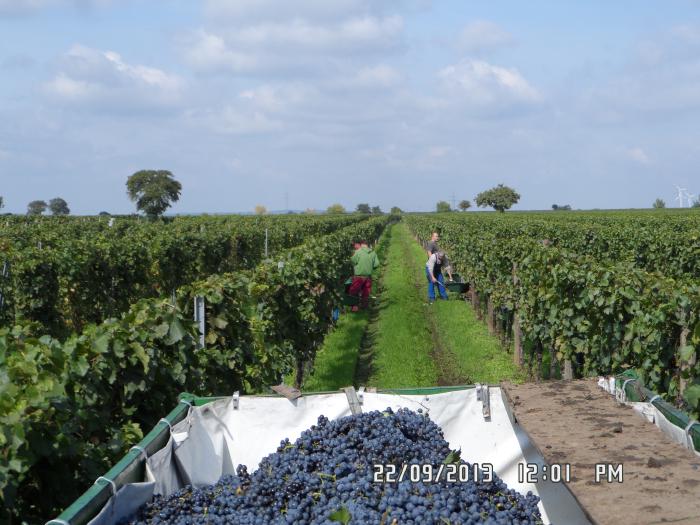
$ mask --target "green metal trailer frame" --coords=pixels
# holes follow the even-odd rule
[[[616,376],[616,386],[619,386],[624,392],[627,401],[636,402],[647,402],[651,404],[661,412],[671,423],[680,428],[685,430],[696,452],[700,452],[700,422],[691,418],[688,414],[678,409],[669,403],[663,400],[659,395],[645,387],[636,373],[632,371],[627,371],[622,374]],[[640,391],[643,395],[643,398],[639,395]]]

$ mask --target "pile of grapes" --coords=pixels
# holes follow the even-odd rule
[[[394,412],[388,409],[383,412],[372,412],[331,421],[323,416],[293,444],[286,438],[274,454],[267,456],[251,476],[243,465],[238,467],[236,476],[225,476],[215,485],[202,488],[187,487],[167,497],[157,497],[126,522],[130,525],[151,525],[164,524],[181,525],[210,524],[265,525],[271,524],[318,525],[358,524],[395,525],[418,524],[461,525],[481,523],[504,524],[542,524],[537,504],[539,499],[530,493],[523,497],[494,475],[490,483],[482,480],[451,483],[446,480],[375,482],[375,465],[432,464],[436,469],[447,461],[460,461],[444,439],[441,429],[425,415],[404,409]]]

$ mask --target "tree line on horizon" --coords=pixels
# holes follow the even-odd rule
[[[152,219],[160,217],[169,208],[180,199],[182,189],[182,185],[169,170],[140,170],[129,176],[126,183],[128,196],[136,205],[137,210]],[[503,184],[498,185],[482,192],[475,197],[475,202],[478,207],[490,207],[501,214],[519,202],[521,195],[514,189]],[[63,216],[71,214],[67,203],[62,197],[56,197],[47,202],[43,200],[34,200],[27,205],[27,215],[34,216],[43,215],[47,209],[55,216]],[[359,203],[353,213],[380,215],[385,214],[379,206],[372,206],[368,203]],[[348,212],[342,204],[334,203],[325,210],[325,214],[344,214]],[[442,213],[455,211],[448,201],[442,200],[436,203],[436,211]],[[464,199],[459,202],[457,209],[465,212],[472,207],[471,200]],[[651,206],[655,209],[666,209],[666,202],[658,197]],[[267,207],[259,203],[254,209],[254,214],[263,215],[268,213]],[[569,211],[573,208],[568,204],[563,205],[553,204],[551,208],[555,211]],[[403,212],[399,207],[393,206],[389,214],[399,214]],[[302,212],[308,214],[324,213],[310,208]],[[700,209],[700,199],[696,199],[691,207]],[[0,195],[0,211],[4,205],[4,198]],[[111,215],[103,211],[100,215]]]

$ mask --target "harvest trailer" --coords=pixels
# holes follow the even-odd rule
[[[523,494],[531,491],[540,498],[539,507],[544,523],[573,525],[593,523],[644,523],[650,512],[661,522],[666,518],[675,523],[700,523],[700,456],[700,425],[686,424],[683,434],[694,447],[693,453],[674,443],[628,408],[618,406],[604,390],[588,381],[561,382],[518,387],[506,384],[498,386],[479,385],[374,391],[347,389],[343,392],[305,394],[293,399],[275,395],[202,398],[182,393],[178,404],[139,444],[56,519],[46,524],[95,525],[114,524],[128,517],[157,494],[169,495],[189,484],[195,486],[210,486],[242,464],[255,471],[262,458],[274,451],[285,437],[293,441],[323,415],[331,420],[357,413],[405,408],[426,413],[442,429],[451,449],[461,449],[463,459],[472,464],[492,465],[495,473],[511,488]],[[662,466],[671,457],[678,474],[657,468],[652,460],[647,468],[656,470],[657,478],[646,479],[635,464],[637,478],[632,483],[603,480],[594,487],[593,479],[583,479],[592,466],[580,463],[578,454],[599,454],[600,463],[613,463],[603,449],[592,451],[593,439],[575,425],[569,427],[566,455],[548,443],[556,443],[560,449],[566,445],[560,434],[547,435],[548,428],[571,425],[571,411],[556,409],[573,405],[565,395],[552,395],[551,388],[568,388],[582,397],[577,407],[579,423],[584,414],[594,421],[601,411],[609,418],[612,409],[617,409],[612,422],[625,433],[641,432],[639,446],[651,457],[657,456],[657,447],[663,447]],[[657,426],[678,428],[678,416],[653,398],[652,403],[635,403],[655,415]],[[611,381],[619,398],[634,385],[626,378]],[[686,488],[664,502],[669,486],[680,483]],[[640,493],[652,510],[643,511],[634,495]],[[536,406],[544,395],[551,401],[545,406]],[[601,385],[610,389],[610,380],[601,380]],[[609,429],[612,435],[618,435],[616,427]],[[653,493],[662,494],[653,501]]]

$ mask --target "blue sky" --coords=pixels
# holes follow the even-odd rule
[[[337,201],[352,210],[359,202],[411,210],[431,210],[440,199],[468,199],[499,182],[513,186],[523,195],[517,209],[545,209],[556,203],[582,208],[648,207],[657,196],[676,207],[674,184],[700,194],[700,4],[697,0],[639,1],[540,1],[334,0],[0,0],[0,192],[8,212],[24,213],[28,201],[62,196],[77,214],[124,213],[134,210],[124,191],[127,176],[140,169],[170,169],[183,184],[183,196],[171,211],[181,213],[251,211],[257,203],[280,210],[287,200],[292,209],[323,209]]]

